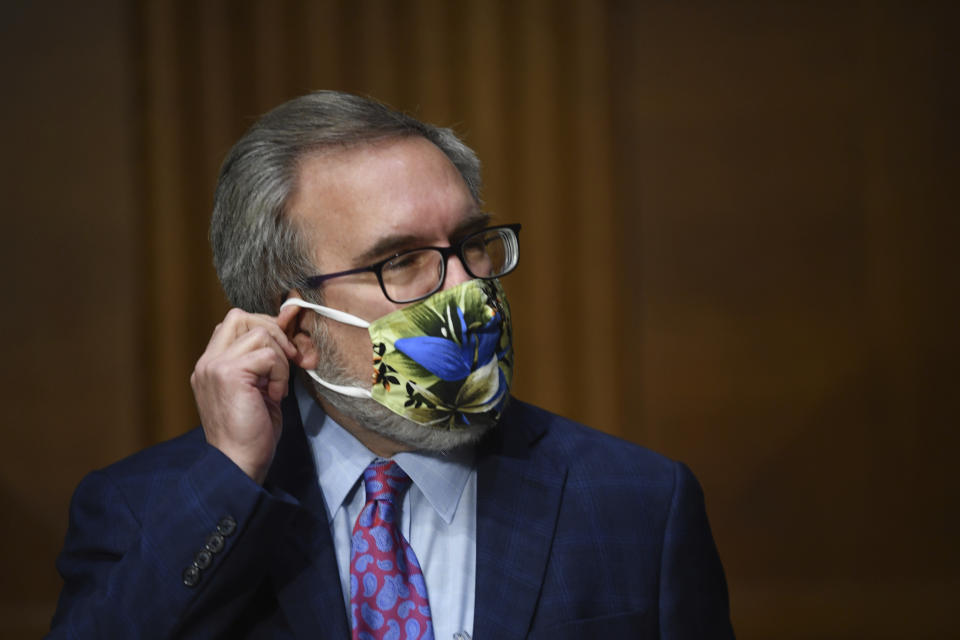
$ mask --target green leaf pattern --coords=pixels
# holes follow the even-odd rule
[[[499,281],[476,279],[438,293],[418,303],[391,313],[373,322],[369,328],[373,349],[373,398],[393,411],[423,425],[441,429],[456,429],[479,424],[493,424],[498,420],[512,381],[512,333],[509,306]],[[457,309],[461,310],[468,334],[485,326],[494,318],[499,329],[499,337],[494,355],[488,362],[476,362],[476,350],[469,375],[461,381],[443,380],[396,348],[396,340],[428,335],[449,340],[459,346],[464,339]]]

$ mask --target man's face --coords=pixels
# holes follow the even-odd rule
[[[289,202],[289,212],[314,249],[312,258],[320,273],[330,273],[369,265],[404,250],[427,246],[447,246],[460,237],[485,226],[488,217],[480,212],[460,174],[445,155],[433,144],[421,137],[407,137],[362,145],[342,151],[318,153],[305,157],[301,162],[296,188]],[[375,274],[368,272],[328,280],[323,286],[324,304],[371,321],[404,306],[389,301],[381,290]],[[327,337],[335,348],[347,376],[369,387],[372,370],[371,344],[366,330],[328,320]],[[454,287],[470,279],[457,257],[448,260],[444,288]]]

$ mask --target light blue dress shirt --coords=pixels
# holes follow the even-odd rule
[[[458,451],[446,455],[408,452],[399,453],[392,458],[411,478],[412,484],[403,499],[401,507],[401,532],[410,544],[420,563],[427,587],[435,639],[448,640],[463,632],[472,635],[475,591],[476,545],[476,508],[477,482],[472,451]],[[365,503],[365,493],[361,480],[362,472],[377,456],[326,414],[298,379],[295,390],[302,420],[312,451],[332,533],[348,621],[350,617],[350,597],[349,588],[351,537],[354,524]]]

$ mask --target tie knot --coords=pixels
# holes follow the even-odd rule
[[[373,461],[365,470],[363,476],[367,502],[378,500],[394,504],[410,486],[411,480],[407,474],[393,461],[383,460]]]

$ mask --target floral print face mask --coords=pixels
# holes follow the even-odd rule
[[[323,380],[313,371],[306,372],[320,384],[336,392],[356,397],[370,397],[394,412],[422,425],[442,429],[454,429],[469,426],[491,426],[496,423],[505,404],[512,379],[513,358],[510,313],[505,294],[498,280],[473,279],[448,290],[440,291],[421,301],[386,315],[370,323],[350,314],[294,298],[286,300],[281,308],[292,305],[310,309],[337,321],[367,329],[372,343],[372,388],[339,385]]]

